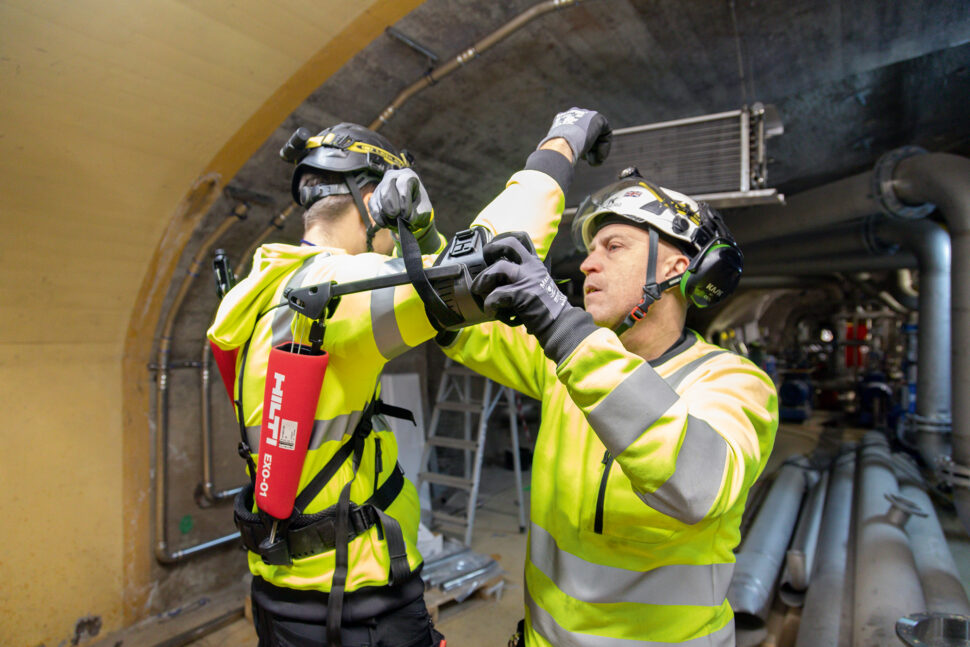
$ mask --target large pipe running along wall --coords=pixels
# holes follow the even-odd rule
[[[970,615],[970,603],[965,589],[959,578],[958,571],[932,502],[927,492],[925,483],[912,459],[903,454],[894,454],[893,459],[902,495],[927,514],[923,517],[914,514],[905,526],[921,581],[928,613]]]
[[[853,647],[884,647],[895,643],[895,623],[901,617],[925,611],[925,602],[912,551],[906,533],[893,519],[891,504],[886,495],[898,496],[898,486],[891,460],[887,440],[881,432],[869,432],[864,436],[859,461],[861,475],[857,500],[857,517],[855,555],[855,584],[853,626]]]
[[[816,563],[811,575],[811,584],[807,591],[796,640],[796,647],[838,647],[841,635],[847,635],[847,628],[840,626],[846,588],[854,477],[856,466],[856,452],[854,446],[846,446],[836,459],[831,472],[817,548]]]
[[[952,255],[951,276],[951,392],[958,394],[970,393],[970,344],[960,343],[970,337],[970,292],[963,283],[970,274],[970,159],[943,153],[914,154],[910,151],[894,152],[883,158],[874,170],[794,196],[785,208],[758,207],[749,209],[744,217],[732,219],[730,226],[741,245],[811,230],[880,212],[917,218],[927,212],[907,205],[935,206],[946,223],[951,239]],[[970,398],[957,397],[952,406],[953,450],[953,472],[957,473],[954,500],[963,526],[970,533]]]
[[[918,432],[917,441],[921,454],[928,465],[936,466],[940,457],[950,454],[947,439],[951,422],[951,367],[950,363],[952,330],[951,321],[951,239],[942,226],[930,220],[901,220],[883,217],[877,217],[839,224],[827,230],[761,242],[745,248],[746,262],[750,259],[758,268],[760,263],[783,265],[787,272],[801,263],[812,263],[825,270],[833,266],[828,260],[838,253],[840,259],[849,258],[861,269],[869,267],[868,259],[882,257],[898,247],[914,255],[920,271],[917,388],[916,413],[914,420]],[[794,261],[781,263],[786,257]]]
[[[727,596],[733,610],[738,627],[745,629],[758,629],[764,626],[775,585],[798,515],[804,493],[814,472],[808,470],[808,461],[802,458],[796,462],[790,462],[780,469],[737,555],[735,569]]]
[[[823,511],[830,474],[826,470],[811,489],[800,516],[791,545],[785,556],[786,560],[778,595],[788,606],[799,607],[803,604],[806,591],[809,587],[816,554]]]

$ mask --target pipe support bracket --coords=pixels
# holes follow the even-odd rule
[[[960,487],[961,488],[970,489],[970,470],[967,466],[961,465],[953,461],[952,457],[944,455],[938,458],[938,466],[942,480],[948,485],[954,488]]]

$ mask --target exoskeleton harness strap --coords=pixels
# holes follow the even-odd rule
[[[246,548],[259,554],[267,564],[288,565],[295,558],[309,557],[332,549],[336,551],[334,572],[328,601],[327,628],[328,644],[340,647],[340,630],[345,586],[349,568],[348,551],[349,541],[377,525],[379,536],[386,543],[390,565],[388,585],[400,584],[412,574],[400,523],[384,511],[397,497],[404,484],[403,471],[398,463],[381,486],[377,487],[377,476],[381,470],[379,463],[379,440],[375,439],[375,492],[364,504],[358,505],[350,501],[350,489],[356,477],[363,453],[365,440],[372,430],[372,416],[385,415],[415,421],[410,410],[386,404],[376,398],[365,409],[350,439],[338,448],[332,457],[296,498],[293,512],[278,540],[269,545],[265,540],[270,534],[259,514],[251,512],[253,505],[253,490],[251,484],[236,496],[234,518]],[[348,458],[353,458],[353,475],[343,487],[336,504],[319,512],[307,515],[302,512],[329,483]]]

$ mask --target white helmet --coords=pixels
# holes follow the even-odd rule
[[[607,224],[620,223],[642,227],[651,234],[647,274],[642,300],[632,310],[624,322],[616,329],[619,334],[645,315],[648,307],[666,290],[677,285],[689,303],[702,308],[716,304],[731,294],[739,282],[743,264],[742,254],[720,215],[705,203],[699,203],[684,194],[657,186],[642,178],[635,167],[622,171],[620,180],[587,197],[577,210],[571,226],[573,238],[579,248],[588,252],[592,240],[598,230]],[[692,260],[684,274],[657,284],[654,273],[657,251],[658,237],[662,237],[685,253]]]
[[[630,175],[588,196],[578,208],[572,224],[572,236],[578,248],[588,250],[593,237],[601,227],[612,222],[621,222],[646,228],[653,227],[692,258],[704,248],[713,236],[711,229],[702,227],[701,210],[709,210],[684,194],[657,186],[645,180],[633,168]]]

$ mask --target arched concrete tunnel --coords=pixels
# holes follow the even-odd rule
[[[210,279],[212,252],[221,247],[242,276],[258,243],[298,241],[302,215],[290,196],[290,171],[277,152],[298,125],[316,131],[343,120],[370,126],[413,154],[446,237],[464,228],[525,162],[557,112],[575,105],[602,111],[615,130],[613,155],[599,170],[580,165],[548,263],[572,300],[581,302],[579,260],[569,236],[569,215],[585,195],[630,165],[668,187],[705,199],[722,211],[745,255],[745,273],[732,301],[688,318],[695,331],[771,370],[782,399],[782,425],[775,454],[751,495],[744,530],[750,530],[772,484],[798,481],[807,510],[809,485],[778,469],[796,454],[831,462],[827,490],[852,498],[840,460],[853,440],[864,446],[855,471],[891,463],[888,489],[936,510],[953,554],[942,578],[927,584],[925,553],[902,551],[915,584],[907,612],[963,613],[970,570],[968,527],[970,456],[968,252],[970,203],[970,6],[958,0],[789,3],[688,0],[332,1],[282,3],[166,0],[144,3],[0,1],[0,204],[3,295],[0,365],[7,414],[0,467],[5,555],[0,564],[0,642],[7,644],[87,644],[108,638],[136,640],[158,621],[208,606],[172,637],[243,609],[234,595],[247,572],[232,522],[231,497],[246,479],[235,446],[238,430],[203,341],[218,301]],[[391,375],[417,375],[427,421],[445,360],[429,343],[390,364]],[[766,608],[737,610],[764,631],[781,631],[773,579]],[[911,520],[891,538],[928,545],[944,535]],[[522,590],[511,587],[502,605],[514,611]],[[819,569],[833,565],[831,545],[815,559]],[[824,522],[817,542],[824,547],[835,526]],[[855,578],[878,584],[879,565]],[[853,644],[877,644],[883,637],[862,633]],[[504,643],[515,623],[489,637]],[[852,632],[851,620],[840,620],[835,631]]]

